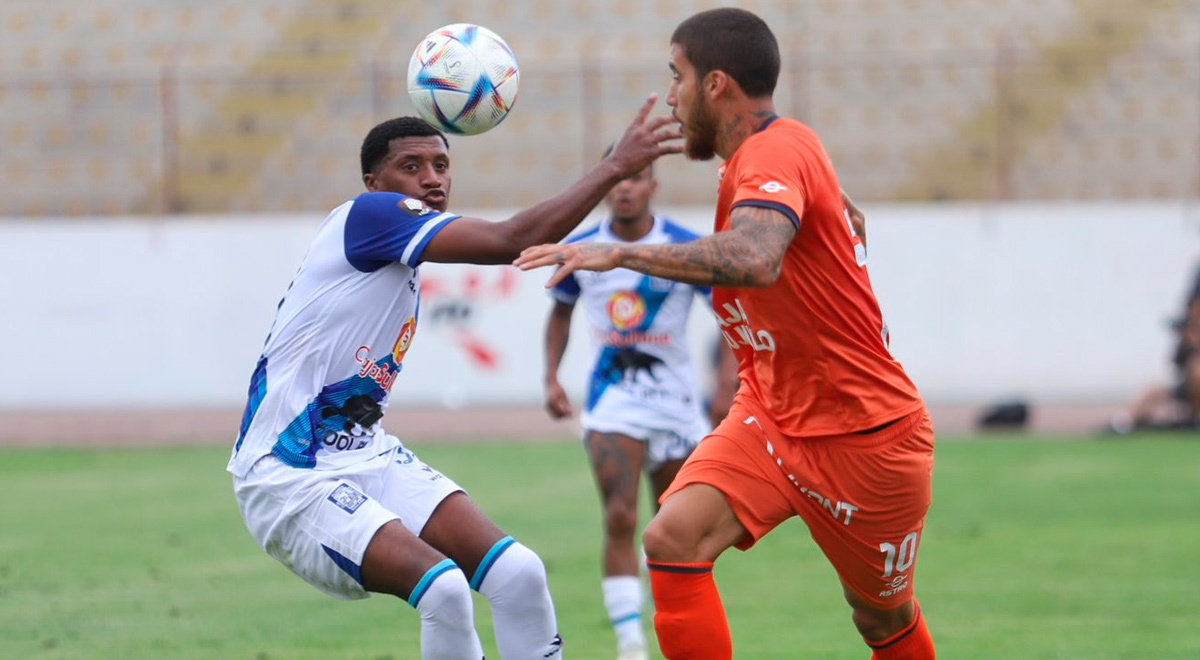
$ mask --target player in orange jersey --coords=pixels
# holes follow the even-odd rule
[[[679,24],[671,39],[669,66],[674,76],[667,97],[686,139],[685,151],[692,159],[722,158],[714,235],[690,243],[658,246],[623,246],[592,243],[529,248],[516,262],[522,269],[559,264],[548,287],[577,270],[632,269],[654,276],[714,287],[713,304],[723,335],[738,357],[740,386],[729,416],[697,448],[669,488],[643,536],[656,608],[655,625],[663,655],[670,660],[723,660],[732,657],[732,642],[711,571],[715,559],[731,546],[744,550],[786,519],[799,515],[839,575],[854,623],[877,660],[933,660],[935,650],[913,595],[916,554],[931,493],[933,431],[920,394],[887,349],[887,330],[867,276],[865,248],[847,216],[846,203],[830,160],[813,131],[799,122],[776,116],[772,97],[780,67],[779,47],[766,23],[747,11],[726,8],[702,12]]]

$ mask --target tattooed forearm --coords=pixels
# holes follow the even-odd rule
[[[620,266],[655,276],[695,284],[707,285],[760,287],[770,285],[778,277],[784,254],[795,233],[795,228],[789,219],[775,210],[753,207],[744,207],[735,211],[729,230],[687,243],[667,246],[622,246],[618,252]]]

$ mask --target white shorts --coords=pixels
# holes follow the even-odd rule
[[[418,536],[437,506],[449,495],[462,489],[449,478],[420,461],[412,452],[401,446],[366,461],[337,470],[294,469],[271,455],[258,460],[244,479],[234,477],[234,493],[245,523],[254,539],[270,555],[319,590],[339,599],[362,599],[369,595],[361,585],[361,563],[368,544],[380,527],[396,518],[412,533]]]
[[[613,421],[603,422],[592,419],[582,430],[584,441],[590,432],[622,434],[645,444],[645,462],[643,468],[646,473],[654,473],[666,462],[686,459],[710,430],[705,423],[699,422],[686,429],[662,429],[646,427],[630,423]]]

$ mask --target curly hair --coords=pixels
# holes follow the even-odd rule
[[[775,37],[765,22],[754,13],[734,8],[720,8],[697,13],[679,24],[672,35],[671,43],[680,45],[687,59],[695,69],[697,78],[702,78],[709,72],[715,70],[723,71],[736,81],[746,95],[752,98],[770,96],[775,90],[781,66],[780,52]]]
[[[360,162],[363,175],[376,171],[389,153],[391,141],[397,138],[439,136],[448,149],[449,145],[444,133],[420,118],[411,116],[404,116],[385,121],[372,128],[363,141],[360,153]]]

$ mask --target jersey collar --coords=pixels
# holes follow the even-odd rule
[[[656,214],[652,214],[653,224],[647,233],[642,237],[633,242],[626,241],[617,236],[612,230],[613,220],[611,216],[607,216],[602,223],[602,228],[605,242],[611,242],[627,244],[639,244],[645,242],[649,242],[656,237],[662,232],[662,219]]]
[[[755,131],[755,133],[760,132],[764,130],[770,126],[773,122],[780,118],[775,114],[771,114],[761,123]]]

